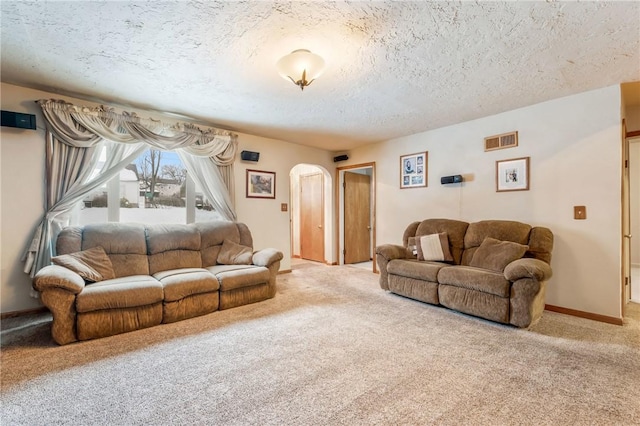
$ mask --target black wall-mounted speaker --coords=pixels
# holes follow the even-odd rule
[[[19,128],[36,130],[36,116],[32,114],[27,114],[9,111],[1,110],[1,126]]]
[[[454,176],[449,176],[441,177],[441,184],[446,184],[459,183],[463,182],[463,177],[460,175],[452,175]]]
[[[334,157],[334,162],[338,162],[348,160],[348,155],[344,154],[345,155],[341,155]]]
[[[242,151],[241,154],[241,159],[245,161],[247,161],[258,162],[259,160],[260,153],[258,152],[246,151]]]

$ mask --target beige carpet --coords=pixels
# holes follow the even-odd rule
[[[389,424],[490,425],[640,425],[640,312],[635,304],[627,324],[620,327],[548,312],[531,331],[499,325],[386,293],[378,287],[377,276],[359,268],[315,265],[279,276],[279,290],[275,299],[151,329],[60,347],[50,340],[48,315],[2,321],[1,425],[67,424],[80,425],[176,424],[273,425],[385,425]]]

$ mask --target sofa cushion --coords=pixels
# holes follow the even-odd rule
[[[454,263],[458,264],[461,262],[464,245],[465,234],[469,225],[467,222],[448,219],[426,219],[418,224],[415,232],[415,236],[419,236],[446,232],[448,236],[451,253],[454,259]]]
[[[440,232],[442,233],[420,236],[416,244],[418,260],[453,262],[453,258],[449,249],[449,244],[448,237],[446,232]]]
[[[214,275],[224,272],[241,270],[252,269],[256,267],[255,265],[224,265],[220,264],[220,265],[211,266],[204,268]]]
[[[439,284],[450,285],[491,294],[502,297],[509,297],[511,283],[505,278],[503,274],[484,269],[467,266],[445,266],[439,270],[437,280]]]
[[[460,287],[447,285],[438,285],[438,293],[439,303],[444,306],[464,313],[476,316],[498,322],[508,324],[510,313],[510,302],[509,298],[501,297],[491,294]]]
[[[60,231],[56,240],[56,254],[66,254],[74,252],[82,251],[82,246],[83,226],[67,226]]]
[[[149,265],[147,255],[147,249],[145,225],[141,224],[123,223],[99,223],[85,225],[82,234],[82,250],[100,246],[104,248],[112,263],[115,276],[119,277],[137,275],[149,275]]]
[[[478,248],[475,252],[468,266],[470,266],[487,269],[502,273],[507,265],[513,261],[521,258],[528,249],[528,246],[508,241],[502,241],[487,237]]]
[[[470,224],[464,237],[464,249],[461,264],[465,265],[469,265],[472,258],[477,249],[487,237],[493,238],[502,241],[510,241],[524,245],[528,244],[531,230],[531,226],[527,224],[515,221],[499,220],[485,220]]]
[[[105,251],[102,247],[95,247],[87,250],[56,256],[51,259],[53,263],[67,268],[75,272],[88,282],[98,282],[115,278],[112,263]]]
[[[219,310],[219,294],[216,290],[215,292],[210,292],[190,295],[174,301],[168,301],[166,299],[162,305],[163,314],[162,319],[162,323],[170,323],[211,313]]]
[[[390,274],[427,281],[436,282],[439,270],[448,265],[441,263],[424,261],[397,259],[393,259],[387,265],[387,272]]]
[[[215,275],[220,284],[220,291],[227,291],[234,290],[239,288],[252,286],[269,282],[270,276],[269,268],[250,265],[219,265],[205,268],[210,272]]]
[[[217,261],[218,264],[233,265],[250,265],[252,262],[252,255],[253,255],[251,247],[244,246],[227,239],[226,238],[219,253]]]
[[[152,304],[127,308],[99,310],[87,312],[79,312],[77,315],[77,339],[81,341],[109,336],[116,334],[137,330],[161,324],[163,315],[162,302]]]
[[[128,308],[149,305],[163,301],[163,291],[161,283],[152,277],[147,275],[138,275],[114,279],[88,285],[84,289],[81,293],[77,295],[76,304],[76,309],[78,313],[102,310]]]
[[[389,277],[389,290],[393,293],[424,302],[432,304],[439,304],[438,293],[438,289],[439,285],[437,283],[409,277],[390,274]]]
[[[198,222],[191,225],[200,231],[201,241],[201,249],[202,267],[208,267],[216,264],[219,253],[225,238],[240,244],[240,234],[237,223],[228,221],[210,221],[206,222]]]
[[[147,239],[149,259],[149,269],[151,275],[161,271],[185,268],[200,268],[202,264],[200,249],[201,240],[198,230],[192,226],[180,224],[156,224],[147,226]]]
[[[215,292],[219,289],[219,283],[215,276],[205,269],[199,268],[184,268],[160,272],[153,275],[161,284],[164,290],[164,299],[165,303],[183,299],[183,298],[197,294]]]
[[[201,241],[199,231],[192,226],[179,224],[155,224],[153,225],[147,225],[146,229],[147,235],[148,253],[153,254],[160,253],[172,250],[199,250]]]

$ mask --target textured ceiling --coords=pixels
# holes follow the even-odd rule
[[[640,2],[357,2],[245,2],[19,1],[1,1],[1,79],[6,82],[108,103],[184,115],[223,128],[339,151],[365,144],[449,125],[588,90],[640,79]],[[277,74],[274,64],[281,56],[301,47],[323,56],[327,62],[326,72],[303,92]]]

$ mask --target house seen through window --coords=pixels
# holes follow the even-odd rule
[[[85,197],[75,210],[72,220],[74,224],[81,225],[111,221],[116,222],[132,222],[152,224],[157,223],[187,223],[221,219],[220,215],[213,209],[201,190],[188,175],[185,168],[177,153],[148,149],[127,166],[115,177],[104,185]],[[106,157],[106,148],[102,153],[100,162],[96,167],[95,174],[99,173]]]

